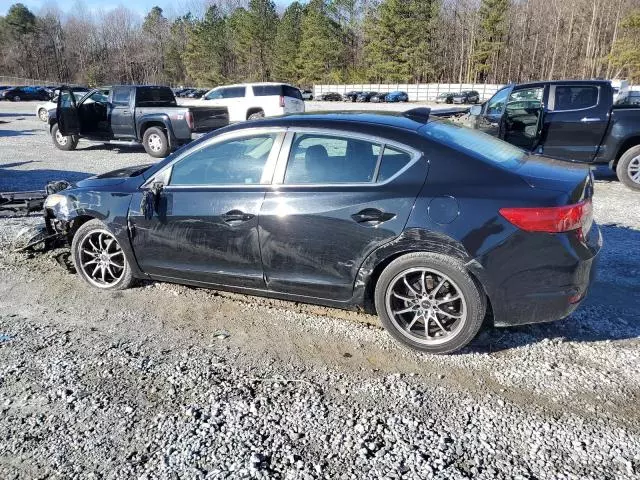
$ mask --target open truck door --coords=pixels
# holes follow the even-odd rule
[[[61,134],[65,136],[76,135],[80,135],[80,124],[78,110],[75,97],[71,89],[67,87],[61,87],[58,99],[56,110],[58,129]]]
[[[514,88],[509,94],[501,120],[500,131],[500,138],[527,151],[535,152],[541,141],[545,112],[545,102],[546,86],[535,86],[523,88]]]

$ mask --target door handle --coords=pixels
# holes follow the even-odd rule
[[[599,118],[595,117],[585,117],[580,120],[583,123],[591,123],[603,121]]]
[[[130,115],[130,111],[126,110],[125,110],[121,112],[121,114],[126,116]]]
[[[233,223],[244,222],[252,219],[256,215],[245,213],[239,210],[232,210],[220,216],[225,223],[229,224]]]
[[[378,224],[392,219],[396,216],[394,213],[384,212],[380,210],[376,209],[369,208],[352,215],[351,218],[358,223],[373,223]]]

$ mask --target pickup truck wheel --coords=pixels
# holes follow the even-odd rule
[[[38,111],[38,116],[41,121],[46,122],[48,121],[48,111],[44,108],[40,108]]]
[[[143,144],[147,153],[153,157],[158,158],[163,158],[167,156],[169,152],[169,147],[167,137],[164,131],[157,127],[150,127],[145,132],[143,138]]]
[[[619,180],[629,188],[633,190],[640,191],[640,146],[635,146],[625,152],[620,159],[616,168],[616,173]]]
[[[55,146],[59,149],[65,151],[71,151],[76,149],[78,142],[78,137],[70,135],[68,136],[63,135],[59,130],[56,123],[51,130],[52,139]]]

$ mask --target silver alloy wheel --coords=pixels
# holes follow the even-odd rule
[[[459,286],[447,276],[437,270],[424,267],[416,267],[404,271],[399,274],[390,282],[385,295],[385,303],[389,317],[400,333],[415,342],[426,345],[437,345],[448,341],[460,332],[467,320],[466,301]]]
[[[13,101],[21,101],[21,97],[18,95],[17,95],[13,97]]]
[[[40,120],[46,122],[48,119],[48,113],[46,109],[42,108],[38,111],[38,115],[40,119]]]
[[[123,277],[125,270],[125,261],[123,252],[117,241],[109,231],[103,229],[93,231],[83,239],[79,247],[80,251],[79,253],[80,267],[88,280],[91,284],[99,288],[108,288],[118,283]]]
[[[63,146],[67,144],[69,138],[61,134],[59,130],[57,130],[55,135],[56,139],[56,141],[58,144]]]
[[[629,163],[627,167],[627,174],[630,179],[635,183],[640,184],[640,155],[632,159]]]
[[[153,133],[149,135],[148,140],[148,145],[150,149],[154,152],[158,152],[162,150],[163,143],[161,138],[159,134]]]

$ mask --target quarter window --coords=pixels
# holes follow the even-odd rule
[[[555,111],[570,110],[576,110],[589,108],[597,106],[598,101],[598,87],[592,86],[556,86],[555,93]]]
[[[204,147],[188,155],[176,163],[173,167],[169,185],[179,186],[192,185],[219,185],[240,184],[251,185],[260,184],[265,166],[277,134],[264,134],[241,138],[232,139]]]
[[[308,134],[296,134],[293,141],[283,184],[322,184],[345,183],[367,183],[375,180],[374,176],[381,150],[381,145],[376,143],[357,139],[326,135]]]
[[[384,182],[393,176],[408,164],[411,160],[411,156],[407,153],[388,146],[385,146],[381,161],[377,178],[377,182]]]

